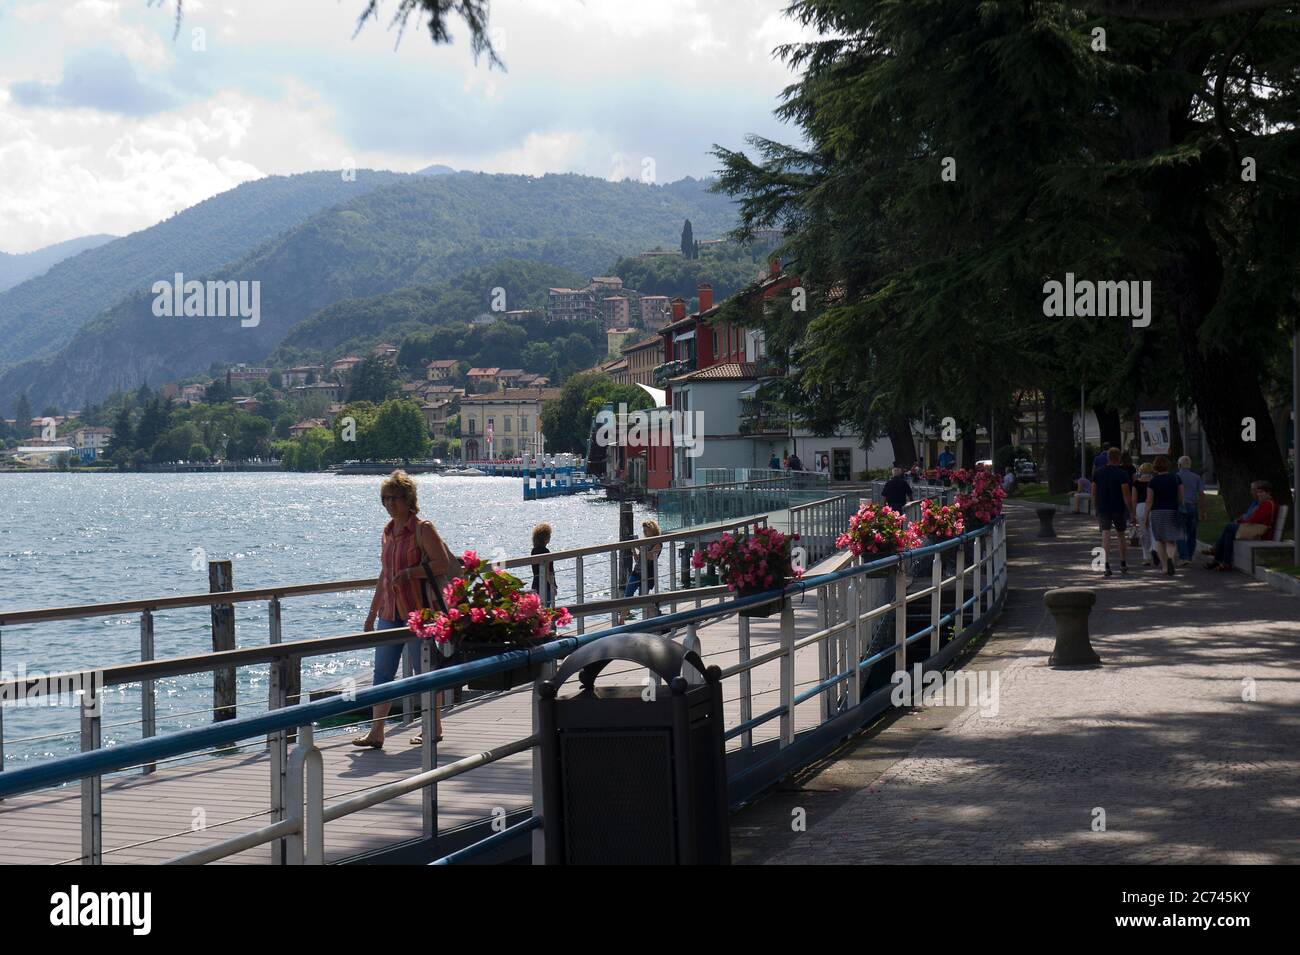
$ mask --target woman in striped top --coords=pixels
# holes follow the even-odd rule
[[[381,485],[381,501],[390,517],[381,537],[381,570],[365,625],[365,631],[405,628],[407,615],[425,605],[421,583],[426,574],[420,562],[426,560],[435,578],[433,587],[442,587],[442,580],[459,570],[446,565],[445,550],[431,522],[419,520],[416,484],[405,472],[396,469]],[[410,648],[417,673],[420,668],[419,641],[413,640],[376,646],[372,684],[377,685],[393,681],[405,647]],[[392,704],[386,702],[373,706],[371,728],[367,734],[352,741],[355,746],[382,748],[384,741],[384,723]],[[435,706],[438,740],[442,738],[440,714]]]

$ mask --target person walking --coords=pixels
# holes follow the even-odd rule
[[[656,541],[647,548],[643,545],[632,548],[632,568],[626,583],[623,596],[627,598],[655,589],[657,578],[657,559],[662,550],[662,544]],[[642,522],[642,538],[654,538],[661,535],[660,527],[655,520],[647,520]],[[647,578],[643,587],[641,576],[641,554],[644,547]],[[620,612],[616,615],[618,624],[634,617],[634,612]]]
[[[1146,532],[1155,545],[1157,566],[1163,566],[1168,577],[1175,574],[1175,558],[1178,545],[1182,539],[1181,513],[1184,500],[1184,489],[1177,474],[1170,472],[1170,461],[1165,455],[1159,455],[1152,464],[1154,474],[1148,486],[1148,506],[1146,512]]]
[[[904,513],[907,505],[913,498],[913,491],[911,485],[904,476],[902,468],[895,465],[891,472],[891,476],[882,487],[881,495],[887,506],[900,513]]]
[[[769,470],[781,470],[781,461],[774,450],[769,462]]]
[[[1181,512],[1184,528],[1184,537],[1179,541],[1178,548],[1180,566],[1187,566],[1191,564],[1196,552],[1199,521],[1206,518],[1206,503],[1205,482],[1201,475],[1192,470],[1190,457],[1184,455],[1178,461],[1179,469],[1177,473],[1183,487],[1183,502]]]
[[[1109,558],[1110,539],[1112,531],[1117,535],[1121,574],[1127,574],[1127,543],[1126,534],[1129,522],[1136,519],[1132,486],[1127,473],[1120,464],[1121,454],[1117,447],[1108,449],[1107,466],[1095,471],[1092,480],[1094,499],[1101,533],[1105,576],[1113,576]]]
[[[548,546],[554,530],[550,524],[544,522],[536,525],[532,532],[532,556],[550,553]],[[545,564],[546,572],[547,590],[543,598],[544,605],[549,608],[555,605],[557,585],[553,561]],[[541,581],[541,563],[532,563],[531,567],[532,571],[532,580],[531,589],[542,596]]]
[[[1149,484],[1155,474],[1151,463],[1142,463],[1138,469],[1134,485],[1134,495],[1140,552],[1143,559],[1143,566],[1159,566],[1152,545],[1148,523],[1146,519],[1149,503],[1148,498]]]
[[[954,468],[956,463],[956,455],[949,447],[945,446],[944,450],[939,454],[937,463],[940,468],[950,470]]]
[[[416,484],[403,470],[394,470],[381,484],[381,502],[390,517],[381,534],[381,571],[364,626],[364,632],[406,628],[407,614],[426,606],[420,582],[426,578],[425,563],[435,578],[429,584],[440,592],[444,580],[461,570],[447,562],[448,551],[431,522],[420,520]],[[404,651],[412,652],[416,672],[420,672],[419,640],[414,638],[404,642],[379,645],[375,650],[372,685],[377,686],[393,680]],[[391,708],[390,701],[373,706],[370,732],[352,740],[352,745],[379,749],[384,745],[385,720]],[[439,707],[435,706],[437,738],[443,738]]]

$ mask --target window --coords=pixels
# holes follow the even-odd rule
[[[513,450],[513,437],[505,437],[503,443],[504,451],[509,452]]]
[[[520,434],[528,434],[528,420],[527,416],[520,416],[519,428]]]
[[[512,431],[512,418],[508,416],[503,419],[503,428],[504,432],[509,433]]]
[[[477,419],[472,417],[468,419],[468,433],[472,435],[476,433],[477,429]]]

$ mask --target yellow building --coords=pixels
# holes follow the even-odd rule
[[[516,388],[485,394],[466,395],[461,401],[460,418],[462,455],[466,461],[517,458],[523,453],[539,453],[545,450],[541,428],[541,414],[543,401],[559,398],[561,390],[557,388]]]

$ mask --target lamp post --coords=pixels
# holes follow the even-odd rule
[[[1292,433],[1293,455],[1293,484],[1296,490],[1300,492],[1300,318],[1294,327],[1293,342],[1293,404]],[[1300,566],[1300,503],[1297,499],[1300,495],[1293,491],[1292,498],[1293,535],[1293,563]]]

